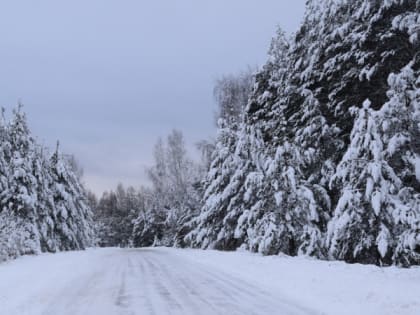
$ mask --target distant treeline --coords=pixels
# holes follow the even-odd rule
[[[420,263],[420,17],[420,2],[415,0],[388,1],[354,0],[350,1],[311,0],[307,2],[306,14],[297,33],[288,39],[279,28],[270,45],[268,62],[253,76],[246,72],[221,78],[216,84],[215,95],[219,106],[217,140],[202,142],[204,162],[195,164],[187,157],[180,133],[176,132],[170,135],[166,144],[158,142],[155,152],[155,165],[148,171],[153,187],[140,191],[119,189],[103,196],[98,204],[96,214],[101,225],[102,245],[129,244],[136,246],[164,245],[233,250],[241,248],[267,255],[283,253],[382,265],[408,265]]]

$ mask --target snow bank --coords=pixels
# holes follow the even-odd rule
[[[341,262],[326,262],[303,257],[271,256],[266,257],[246,252],[227,252],[191,250],[161,249],[163,251],[170,250],[183,257],[236,276],[270,290],[277,290],[286,298],[300,305],[305,306],[329,315],[420,315],[420,268],[403,269],[395,267],[382,268],[370,265],[348,264]]]

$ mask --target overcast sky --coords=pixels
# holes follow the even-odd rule
[[[0,105],[10,109],[20,99],[24,104],[34,135],[50,147],[58,138],[66,152],[74,153],[84,168],[86,186],[99,194],[113,188],[120,182],[138,187],[146,182],[144,168],[152,163],[152,147],[159,136],[165,137],[173,127],[182,130],[191,149],[196,141],[214,135],[213,114],[215,108],[212,92],[214,80],[224,74],[238,72],[250,65],[263,65],[269,43],[277,24],[290,34],[297,29],[303,14],[305,0],[214,0],[208,1],[186,0],[76,0],[68,1],[47,0],[3,1],[0,12]]]

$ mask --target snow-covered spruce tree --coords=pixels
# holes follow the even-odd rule
[[[9,139],[8,128],[6,120],[4,114],[4,110],[2,107],[1,111],[0,122],[0,144],[1,142],[0,149],[0,188],[1,194],[0,192],[1,201],[5,197],[9,184],[8,179],[10,175],[10,170],[9,165],[11,153],[11,145]],[[1,204],[0,213],[3,211],[6,211],[2,202]]]
[[[0,260],[27,254],[34,254],[43,251],[55,252],[59,250],[78,249],[90,244],[90,231],[91,221],[89,209],[81,206],[84,192],[78,180],[70,170],[58,176],[58,169],[64,169],[66,164],[53,158],[51,163],[46,149],[38,145],[32,137],[21,104],[14,110],[12,118],[8,124],[2,119],[0,129],[1,144],[0,155],[0,183],[2,189],[0,195]],[[57,196],[57,191],[59,187],[66,191],[59,199]],[[67,214],[67,220],[60,217],[63,212]],[[69,237],[75,241],[67,241]],[[66,213],[60,210],[66,208]],[[65,225],[70,221],[71,225]]]
[[[411,61],[419,47],[413,40],[418,32],[416,21],[419,9],[416,0],[393,1],[347,0],[338,1],[326,0],[313,0],[307,2],[307,8],[304,20],[291,45],[291,54],[292,72],[288,85],[299,87],[297,93],[288,93],[287,112],[293,112],[304,109],[304,91],[309,91],[318,102],[319,113],[330,127],[330,132],[338,141],[326,150],[331,166],[339,162],[344,152],[343,143],[348,144],[348,136],[353,126],[353,118],[347,109],[357,104],[362,104],[365,99],[369,98],[374,109],[380,108],[386,101],[387,78],[390,73],[397,72]],[[331,167],[321,163],[316,165]]]
[[[288,126],[284,136],[290,137],[290,144],[286,139],[286,157],[276,155],[274,166],[279,166],[283,169],[276,172],[285,179],[277,179],[279,187],[286,187],[284,192],[281,188],[278,193],[287,195],[284,210],[290,209],[290,215],[296,217],[290,221],[296,226],[293,230],[297,250],[290,254],[302,254],[315,256],[319,258],[325,258],[324,237],[331,210],[331,199],[329,195],[328,184],[335,170],[335,162],[331,153],[344,148],[344,142],[338,138],[340,129],[334,126],[330,126],[322,111],[321,104],[311,91],[302,87],[289,87],[288,93],[292,92],[288,102],[288,109],[299,99],[301,103],[298,110],[287,118]],[[282,145],[277,149],[283,152]]]
[[[227,206],[226,210],[226,214],[224,218],[222,227],[217,237],[217,242],[224,245],[224,249],[233,250],[241,246],[245,246],[247,242],[248,236],[245,230],[246,226],[246,221],[242,219],[247,209],[247,201],[250,201],[247,187],[250,181],[248,177],[252,176],[251,181],[260,176],[254,164],[251,148],[256,146],[254,142],[260,138],[249,137],[247,132],[245,132],[246,125],[242,123],[239,132],[233,156],[233,172],[229,182],[223,192]],[[238,224],[242,221],[245,225]],[[258,154],[259,151],[254,152]]]
[[[32,163],[33,173],[36,183],[36,192],[37,198],[36,202],[37,216],[36,223],[39,233],[41,249],[44,252],[55,252],[60,250],[60,238],[57,233],[56,224],[55,224],[57,217],[56,218],[55,206],[51,189],[53,182],[49,161],[44,154],[45,148],[37,145],[34,149]]]
[[[418,228],[420,210],[418,206],[419,196],[412,193],[408,196],[409,192],[402,185],[401,181],[387,161],[384,155],[384,146],[378,121],[378,113],[370,108],[370,101],[366,100],[362,109],[356,110],[357,116],[351,135],[351,142],[330,184],[341,188],[341,196],[335,209],[334,216],[328,226],[328,237],[329,253],[332,258],[345,260],[351,262],[377,263],[384,264],[401,263],[405,261],[410,263],[419,262],[420,256],[414,252],[415,248],[410,251],[395,253],[396,246],[405,248],[398,239],[402,230],[406,233],[410,230],[409,221],[414,221]],[[417,203],[417,208],[411,208]]]
[[[413,43],[413,33],[417,32],[415,25],[415,17],[418,13],[418,0],[391,0],[387,1],[357,0],[343,0],[339,1],[325,0],[313,0],[308,2],[304,22],[297,33],[293,50],[296,52],[295,68],[299,70],[300,75],[296,79],[301,81],[305,86],[313,91],[318,99],[338,114],[346,114],[348,108],[356,104],[360,104],[370,96],[373,105],[377,107],[384,103],[386,96],[384,87],[389,73],[397,72],[411,60],[416,51],[416,47]],[[413,20],[411,27],[407,27],[407,23],[398,23],[399,20]]]
[[[279,28],[272,40],[269,51],[269,60],[256,75],[254,87],[244,114],[244,124],[240,134],[241,140],[237,144],[237,150],[245,157],[252,160],[254,166],[252,171],[246,174],[245,186],[246,190],[243,200],[244,206],[235,231],[237,237],[245,235],[246,242],[243,246],[254,251],[259,251],[266,254],[272,254],[276,252],[278,246],[270,243],[278,243],[277,237],[273,235],[277,228],[275,216],[273,212],[275,208],[274,192],[267,176],[265,161],[275,154],[275,145],[279,144],[287,123],[283,113],[284,104],[282,96],[286,86],[286,80],[288,73],[288,62],[289,44],[283,31]]]
[[[398,74],[390,74],[388,81],[390,87],[387,93],[389,100],[382,107],[380,111],[381,127],[384,140],[387,158],[405,185],[420,193],[420,165],[418,161],[420,153],[420,104],[419,100],[420,90],[420,62],[417,66],[417,70],[413,70],[414,62],[410,62],[407,66],[402,69]]]
[[[237,221],[235,233],[237,237],[231,249],[243,244],[248,248],[258,251],[267,234],[268,246],[262,246],[264,253],[275,253],[280,250],[322,256],[327,248],[322,248],[323,237],[332,209],[336,209],[342,192],[340,185],[328,185],[350,142],[349,135],[355,120],[348,110],[351,106],[360,105],[368,98],[372,101],[372,108],[378,110],[387,100],[387,78],[391,72],[397,73],[412,60],[412,71],[418,71],[418,64],[419,2],[414,0],[382,1],[360,0],[352,1],[312,0],[307,2],[307,9],[303,24],[290,44],[281,37],[281,30],[271,47],[270,59],[256,78],[256,86],[244,115],[244,122],[235,135],[235,146],[229,150],[235,153],[231,160],[238,158],[231,169],[241,172],[241,180],[235,190],[225,199],[222,208],[209,201],[227,190],[214,185],[213,192],[205,196],[205,201],[211,208],[204,207],[202,215],[208,219],[198,218],[200,223],[194,233],[204,239],[209,235],[214,242],[226,222],[223,218],[231,217],[230,227]],[[272,237],[282,225],[275,213],[281,208],[277,206],[275,194],[284,191],[292,200],[297,193],[302,204],[297,212],[306,215],[298,216],[295,231],[301,226],[314,228],[313,239],[293,233],[293,240],[297,245],[303,238],[318,246],[308,246],[309,250],[288,250],[280,249],[278,238]],[[402,158],[383,153],[384,161],[401,181],[402,187],[411,187],[412,195],[404,193],[405,204],[411,204],[411,209],[417,209],[416,198],[417,184],[413,171],[417,155],[411,153]],[[404,248],[413,248],[416,232],[410,232],[404,239],[411,240]],[[280,154],[284,145],[295,154],[287,153],[295,157],[289,160]],[[387,136],[380,131],[384,147],[388,146],[386,138],[392,139],[392,135]],[[224,163],[220,163],[210,173],[220,174]],[[409,141],[412,153],[419,147],[417,141]],[[234,171],[226,172],[228,180],[219,182],[230,183]],[[415,231],[415,224],[409,228],[400,224],[399,229]],[[293,169],[295,176],[288,177],[287,168]],[[268,173],[268,165],[275,166],[276,171]],[[363,261],[365,257],[359,255],[353,261]],[[417,131],[411,127],[409,133],[414,136]],[[294,177],[296,185],[287,184]],[[318,217],[310,215],[315,208]],[[229,249],[222,244],[219,249]],[[383,257],[381,263],[388,263]]]
[[[35,230],[33,217],[28,219],[24,214],[18,213],[18,209],[22,206],[17,206],[14,202],[18,201],[13,198],[14,191],[8,187],[13,186],[16,190],[15,173],[16,169],[11,168],[12,158],[17,147],[12,147],[9,130],[10,125],[8,125],[4,117],[4,110],[3,108],[0,123],[0,138],[1,143],[0,150],[0,179],[1,191],[0,195],[1,199],[0,208],[0,261],[19,256],[19,255],[37,253],[39,250],[39,246],[37,234]],[[26,132],[28,129],[22,129]]]
[[[193,247],[227,249],[233,249],[238,246],[232,231],[227,235],[222,231],[225,224],[225,218],[228,213],[230,200],[237,192],[238,187],[237,182],[232,180],[234,173],[236,169],[235,150],[237,139],[237,125],[235,120],[228,122],[223,119],[219,119],[218,134],[216,140],[216,145],[210,169],[204,181],[204,204],[199,216],[195,218],[193,223],[194,229],[187,235],[185,239],[188,244]]]
[[[13,117],[7,127],[5,143],[5,149],[8,151],[6,155],[8,172],[7,179],[7,189],[2,192],[2,206],[4,215],[3,220],[8,221],[14,226],[15,231],[12,235],[13,239],[9,237],[8,246],[12,257],[28,254],[35,254],[41,252],[39,232],[37,228],[37,210],[36,206],[37,200],[37,181],[33,174],[33,168],[32,161],[34,157],[34,150],[35,144],[33,139],[30,134],[25,115],[22,110],[22,106],[20,105],[13,111]]]
[[[53,198],[55,214],[55,229],[57,230],[59,246],[60,250],[83,249],[86,247],[91,246],[94,239],[93,214],[87,204],[86,193],[83,187],[76,176],[71,170],[70,166],[59,150],[59,146],[57,143],[57,147],[50,160],[51,175],[53,180],[50,188]]]
[[[290,44],[281,28],[278,28],[275,35],[272,40],[268,53],[268,60],[261,70],[256,73],[254,86],[249,96],[249,101],[245,109],[244,114],[245,124],[251,129],[247,130],[251,133],[259,132],[258,134],[266,144],[274,146],[279,143],[286,130],[287,122],[285,115],[285,95],[291,88],[288,84],[288,79],[290,64],[289,54]]]
[[[250,210],[248,221],[254,222],[248,228],[250,249],[265,254],[276,254],[280,252],[292,255],[300,254],[322,256],[323,236],[318,226],[320,219],[318,204],[313,192],[313,187],[303,179],[303,175],[300,167],[303,163],[303,158],[300,153],[300,148],[293,144],[286,141],[277,148],[276,156],[271,160],[266,161],[264,176],[256,181],[261,183],[257,186],[257,196],[269,192],[269,195],[262,195]],[[246,194],[253,194],[252,190]]]
[[[406,265],[419,262],[420,256],[420,134],[420,73],[418,65],[416,71],[412,69],[416,62],[413,61],[402,69],[400,73],[390,75],[388,81],[390,88],[387,94],[390,100],[383,105],[378,114],[384,146],[384,156],[403,184],[398,193],[398,203],[392,213],[396,226],[394,233],[397,237],[397,241],[393,259],[395,263]]]
[[[243,103],[241,107],[251,114],[247,114],[248,122],[242,123],[245,117],[245,111],[230,118],[220,120],[218,134],[213,162],[205,182],[206,190],[204,196],[205,203],[200,217],[196,219],[197,227],[190,236],[195,246],[208,247],[231,250],[245,244],[248,240],[247,229],[250,223],[248,217],[251,208],[255,209],[254,205],[256,196],[249,193],[256,179],[261,177],[260,171],[254,164],[258,164],[262,150],[262,133],[266,141],[270,141],[272,128],[267,124],[261,124],[256,128],[251,124],[273,116],[274,110],[262,107],[266,103],[274,103],[277,98],[278,83],[284,74],[283,69],[285,60],[283,54],[287,53],[288,43],[281,29],[279,29],[270,48],[270,60],[264,68],[257,73],[252,95],[256,97],[248,102],[249,95],[243,97]],[[224,91],[228,96],[222,99],[232,99],[229,95],[235,93],[227,89]]]
[[[325,153],[320,156],[329,157],[322,163],[313,165],[322,165],[320,181],[316,180],[322,187],[328,179],[335,164],[340,161],[344,146],[341,144],[349,142],[347,135],[353,127],[353,120],[346,109],[355,104],[360,104],[368,97],[372,102],[372,107],[379,109],[387,100],[387,78],[392,71],[397,72],[415,57],[419,47],[416,39],[419,32],[419,3],[415,1],[309,1],[305,22],[297,35],[293,50],[295,62],[292,83],[310,91],[317,101],[320,114],[325,118],[325,127],[328,123],[332,128],[327,132],[331,135],[337,135],[338,142],[332,144],[329,149],[325,146],[329,141],[321,145]],[[341,194],[331,187],[332,205],[336,205]],[[319,176],[317,170],[310,168],[307,174],[312,178],[311,182]],[[298,104],[300,99],[292,100],[291,104]],[[363,261],[364,257],[360,256],[354,261]],[[411,164],[407,161],[400,164],[406,166]],[[299,132],[293,131],[297,140]],[[323,139],[316,136],[314,139]],[[418,68],[418,58],[416,63]]]
[[[0,151],[0,191],[5,192],[8,187],[8,183],[7,179],[9,175],[9,171],[8,162],[10,160],[11,150],[11,146],[9,140],[7,125],[6,119],[4,114],[5,112],[4,108],[1,108],[0,123],[0,144],[1,142]],[[0,207],[0,213],[2,210]]]
[[[275,254],[282,252],[289,254],[305,254],[323,257],[323,234],[320,228],[325,226],[328,216],[323,214],[323,208],[328,208],[330,201],[327,193],[320,183],[324,150],[322,144],[330,142],[329,129],[319,109],[319,104],[310,91],[294,86],[289,78],[293,73],[290,67],[290,46],[280,28],[271,44],[268,62],[257,75],[255,87],[245,114],[246,128],[243,129],[250,145],[247,149],[255,169],[247,175],[245,201],[246,208],[238,221],[236,234],[247,233],[246,248],[266,254]],[[293,114],[289,108],[290,101],[299,93],[300,109]],[[309,179],[305,178],[306,173]]]

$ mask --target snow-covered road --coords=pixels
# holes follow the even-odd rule
[[[0,266],[0,315],[93,315],[178,314],[182,315],[217,314],[241,315],[252,314],[258,315],[269,314],[289,315],[320,314],[286,301],[281,295],[232,275],[198,262],[186,259],[170,250],[154,249],[105,249],[76,253],[66,253],[26,258]],[[30,258],[31,264],[27,263]]]
[[[226,314],[287,315],[311,315],[315,314],[338,315],[420,315],[420,268],[403,269],[394,267],[380,268],[375,266],[351,265],[341,262],[321,261],[303,257],[274,256],[266,257],[246,252],[226,252],[163,248],[141,249],[124,249],[110,248],[22,257],[16,260],[0,264],[0,315],[163,315],[167,314],[198,315]]]

